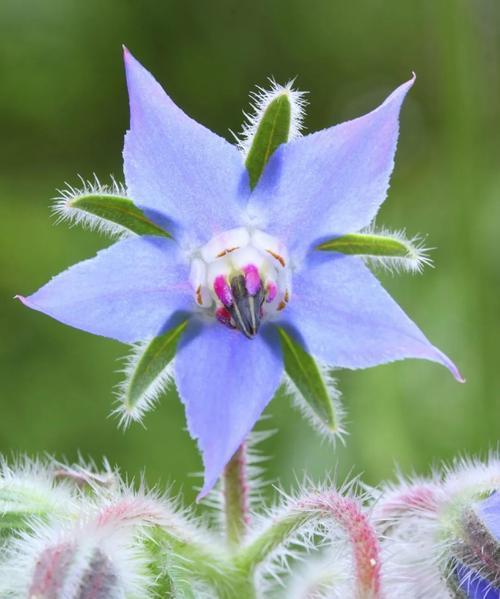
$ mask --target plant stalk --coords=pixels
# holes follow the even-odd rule
[[[243,443],[228,463],[225,468],[223,476],[223,485],[225,518],[227,541],[231,547],[238,547],[244,538],[247,529],[250,522],[249,507],[249,485],[247,475],[247,459],[246,444]]]

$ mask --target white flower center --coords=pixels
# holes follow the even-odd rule
[[[287,249],[279,240],[259,230],[252,230],[242,227],[223,232],[213,238],[196,252],[191,263],[190,281],[193,287],[195,302],[215,316],[224,325],[238,329],[249,338],[255,337],[261,321],[271,317],[285,308],[291,297],[291,272]]]

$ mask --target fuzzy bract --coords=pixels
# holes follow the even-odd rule
[[[422,358],[443,364],[460,380],[457,368],[439,349],[435,348],[381,286],[360,257],[316,250],[323,241],[362,231],[369,227],[385,198],[394,162],[401,104],[414,79],[402,84],[376,109],[360,118],[299,138],[302,98],[287,85],[257,99],[257,117],[280,94],[290,95],[292,139],[276,148],[252,190],[241,149],[227,142],[184,114],[148,72],[125,50],[125,62],[130,101],[131,121],[124,148],[126,195],[154,226],[164,228],[174,239],[147,234],[124,238],[92,259],[69,268],[31,296],[20,298],[25,304],[71,326],[131,344],[154,338],[188,320],[178,345],[173,372],[179,395],[185,405],[189,431],[199,444],[205,467],[205,481],[201,495],[207,494],[282,382],[283,360],[276,325],[281,327],[312,356],[330,367],[363,368],[406,358]],[[420,262],[418,248],[409,243],[408,257],[416,269]],[[156,387],[137,405],[136,414],[156,396]],[[247,125],[242,149],[247,151],[254,126]]]

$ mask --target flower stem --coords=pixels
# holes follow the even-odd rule
[[[250,520],[249,513],[249,489],[247,477],[247,465],[246,446],[244,442],[231,459],[225,468],[223,478],[223,486],[225,517],[227,540],[230,546],[239,546],[246,532]]]
[[[355,590],[353,597],[357,599],[380,599],[381,595],[380,546],[374,529],[360,503],[353,498],[343,496],[334,491],[314,492],[290,502],[277,512],[270,522],[253,541],[243,548],[237,557],[237,563],[241,571],[251,572],[271,557],[275,550],[292,542],[300,528],[314,532],[314,523],[322,521],[326,522],[331,521],[346,533],[351,544],[354,562]]]

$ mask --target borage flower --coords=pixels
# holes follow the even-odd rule
[[[172,366],[178,392],[186,407],[188,426],[203,455],[205,480],[201,495],[207,493],[274,395],[286,370],[299,395],[308,401],[317,417],[330,429],[336,429],[332,391],[319,364],[356,369],[406,358],[422,358],[443,364],[460,380],[456,366],[426,338],[391,298],[363,262],[363,258],[385,259],[388,265],[402,263],[416,270],[426,259],[416,244],[397,235],[376,235],[370,226],[387,192],[398,136],[398,118],[401,104],[414,79],[400,86],[376,109],[363,117],[299,138],[302,97],[287,85],[259,95],[255,116],[240,147],[228,143],[181,112],[149,73],[125,50],[125,60],[132,122],[125,139],[124,162],[127,197],[117,197],[113,190],[86,189],[82,193],[66,192],[58,209],[74,218],[95,216],[99,225],[110,220],[139,235],[121,240],[92,259],[77,264],[22,301],[28,306],[75,327],[127,343],[149,340],[136,351],[124,390],[124,410],[129,418],[139,418],[166,382]]]

